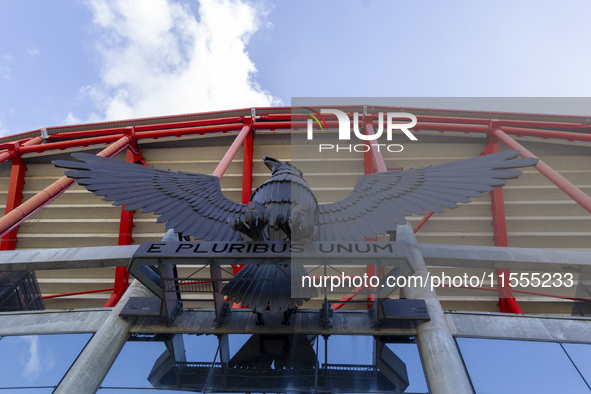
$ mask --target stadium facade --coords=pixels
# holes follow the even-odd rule
[[[328,116],[320,123],[314,109],[294,107],[260,108],[48,128],[0,138],[0,203],[7,213],[0,220],[0,324],[1,392],[110,393],[147,390],[217,392],[357,392],[456,393],[591,392],[591,321],[590,314],[591,230],[591,119],[575,116],[409,108],[342,106],[335,107],[351,116],[359,113],[359,127],[367,136],[376,133],[378,112],[412,113],[418,121],[412,130],[418,141],[411,141],[402,133],[354,143],[336,142],[338,131],[336,118]],[[519,150],[522,157],[539,157],[538,165],[524,169],[520,177],[455,209],[406,218],[410,224],[378,237],[375,242],[394,245],[396,253],[357,254],[349,244],[340,247],[353,255],[316,258],[304,263],[313,275],[394,278],[423,278],[430,284],[389,286],[386,292],[367,286],[353,285],[336,292],[321,291],[289,316],[254,312],[245,305],[225,305],[218,291],[244,264],[262,263],[254,256],[148,256],[137,248],[143,242],[195,242],[174,237],[153,214],[125,211],[94,195],[64,176],[51,162],[81,151],[154,167],[219,176],[224,194],[234,201],[248,203],[252,190],[270,177],[261,157],[266,155],[294,163],[304,174],[320,204],[337,201],[348,195],[360,174],[426,166],[508,150]],[[154,280],[138,268],[136,281],[127,269],[135,266],[157,267]],[[310,122],[315,129],[313,141],[306,137]]]

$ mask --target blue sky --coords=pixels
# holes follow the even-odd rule
[[[87,122],[270,105],[289,105],[292,97],[324,96],[341,97],[372,96],[426,97],[469,96],[590,96],[591,87],[589,42],[591,38],[591,2],[519,1],[480,2],[468,1],[317,1],[247,2],[243,1],[89,0],[3,0],[0,5],[0,135],[13,134],[44,127]]]

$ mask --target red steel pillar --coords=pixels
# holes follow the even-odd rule
[[[253,175],[253,160],[254,138],[254,130],[251,130],[244,139],[243,146],[243,165],[242,188],[242,196],[241,200],[242,204],[248,204],[252,193]],[[236,275],[245,265],[232,265],[233,269],[233,274]]]
[[[21,204],[23,195],[22,193],[25,180],[26,165],[19,152],[19,143],[17,142],[10,146],[4,154],[0,154],[0,162],[10,158],[12,162],[11,174],[9,184],[5,214],[7,214]],[[0,241],[0,250],[13,250],[16,248],[18,227],[15,227],[2,237]],[[43,138],[39,136],[23,143],[21,146],[31,146],[43,143]]]
[[[20,205],[22,201],[23,193],[23,188],[25,181],[26,164],[18,152],[18,149],[15,143],[10,150],[12,163],[5,213],[7,214]],[[18,227],[15,227],[1,238],[0,245],[0,250],[13,250],[16,248]]]
[[[221,179],[227,169],[241,146],[243,147],[243,171],[242,194],[242,203],[249,203],[252,186],[253,147],[253,140],[254,124],[256,120],[254,116],[245,116],[243,119],[243,126],[230,147],[212,174]],[[233,265],[233,273],[236,274],[242,269],[243,265]],[[244,308],[241,304],[234,303],[232,308]]]
[[[253,173],[253,152],[254,132],[253,130],[245,137],[243,145],[243,166],[242,189],[242,204],[248,204],[252,193]]]
[[[495,246],[504,247],[508,247],[508,239],[506,225],[506,220],[503,191],[502,187],[496,187],[490,192],[493,230],[493,237]],[[497,283],[499,299],[499,306],[500,312],[507,313],[524,313],[516,301],[511,288],[508,284],[508,280],[501,280],[509,277],[510,270],[506,269],[497,269]],[[499,141],[492,131],[489,135],[489,142],[481,154],[490,154],[499,152]]]
[[[105,307],[114,307],[121,298],[129,286],[129,275],[126,267],[116,267],[113,293],[105,305]],[[119,231],[118,245],[132,245],[132,240],[134,211],[125,210],[122,206],[121,211]],[[125,133],[130,136],[130,142],[127,148],[126,155],[126,161],[132,163],[138,163],[148,166],[144,159],[140,148],[135,137],[135,131],[132,126],[129,133]]]
[[[365,141],[365,143],[368,147],[367,152],[364,152],[364,174],[370,174],[374,173],[374,160],[378,172],[383,172],[387,171],[385,163],[378,146],[376,140]],[[375,132],[373,128],[373,117],[365,113],[363,118],[365,134],[368,135],[375,135]],[[370,308],[375,299],[375,289],[365,289],[368,290],[368,295],[367,299],[368,303],[367,307]],[[371,277],[376,275],[375,265],[367,265],[366,270],[367,276]],[[378,239],[365,239],[368,241],[375,241]]]

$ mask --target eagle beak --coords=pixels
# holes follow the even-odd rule
[[[272,171],[273,171],[274,167],[281,164],[281,162],[273,158],[267,156],[263,156],[263,161],[268,168]]]

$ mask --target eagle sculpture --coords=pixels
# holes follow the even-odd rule
[[[536,165],[538,159],[518,158],[519,151],[509,151],[420,168],[361,175],[352,191],[345,199],[327,204],[319,204],[301,171],[291,164],[265,156],[263,160],[273,175],[252,193],[249,204],[238,203],[224,197],[218,178],[210,175],[159,169],[83,153],[75,153],[71,156],[78,161],[53,161],[56,166],[70,169],[65,174],[97,195],[104,196],[104,201],[114,201],[113,205],[124,206],[126,210],[141,210],[159,215],[157,222],[166,222],[166,228],[197,240],[218,241],[252,240],[257,241],[360,241],[395,230],[397,225],[406,224],[405,216],[423,215],[428,211],[441,212],[446,208],[456,208],[458,203],[466,203],[485,192],[504,185],[508,179],[517,178],[521,173],[517,168]],[[269,308],[273,311],[285,311],[308,300],[313,294],[305,292],[292,299],[289,287],[278,281],[248,282],[249,278],[284,279],[291,277],[290,265],[262,265],[251,264],[244,267],[221,291],[230,298],[259,311]],[[293,273],[306,275],[306,271]]]

